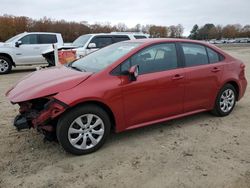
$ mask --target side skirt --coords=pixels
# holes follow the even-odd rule
[[[134,125],[127,128],[124,130],[129,130],[138,128],[154,124],[167,121],[169,120],[176,119],[187,116],[194,114],[196,114],[202,112],[209,111],[206,109],[199,109],[201,110],[197,110],[181,114],[172,116],[169,117],[156,120],[143,123]]]

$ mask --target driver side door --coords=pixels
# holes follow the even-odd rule
[[[46,63],[45,59],[43,58],[41,54],[43,49],[41,49],[41,44],[39,44],[39,35],[37,34],[29,34],[18,40],[21,41],[21,45],[20,46],[15,48],[15,51],[17,62],[19,62],[19,64],[23,64]]]
[[[185,80],[185,74],[183,69],[180,65],[180,61],[177,54],[175,43],[164,43],[151,46],[144,49],[131,57],[121,65],[121,71],[129,70],[130,67],[134,65],[139,65],[139,75],[136,81],[131,82],[126,76],[122,77],[122,90],[126,128],[124,129],[130,129],[143,126],[149,124],[154,123],[165,118],[182,113],[183,111],[184,84]]]

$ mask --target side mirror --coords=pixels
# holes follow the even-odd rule
[[[139,65],[135,65],[131,67],[128,72],[129,80],[132,81],[136,81],[139,74]]]
[[[94,43],[89,43],[88,48],[91,49],[96,48],[96,44]]]
[[[18,41],[15,43],[15,47],[19,47],[22,43],[22,41]]]

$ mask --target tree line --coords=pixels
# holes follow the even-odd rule
[[[243,38],[250,37],[250,25],[247,25],[243,26],[239,24],[226,25],[226,26],[219,25],[215,26],[215,25],[211,23],[208,23],[203,26],[199,27],[196,23],[193,27],[190,33],[189,37],[190,39],[203,40],[217,39],[228,38],[232,39],[237,38]]]
[[[112,24],[108,22],[102,23],[89,24],[85,21],[79,22],[60,20],[53,20],[49,18],[45,17],[38,20],[23,16],[2,15],[0,18],[0,41],[5,41],[11,37],[23,32],[56,32],[61,33],[65,42],[71,42],[81,35],[92,33],[98,33],[121,32],[141,32],[149,34],[151,37],[155,38],[164,37],[179,38],[183,37],[184,28],[181,24],[168,26],[162,26],[149,24],[145,25],[138,24],[131,28],[130,28],[124,23],[119,23],[115,25],[110,25]],[[199,40],[205,40],[227,38],[239,38],[250,37],[250,25],[243,26],[239,24],[228,25],[224,26],[220,25],[215,25],[211,23],[208,23],[200,27],[196,23],[190,33],[189,38]]]
[[[150,34],[150,36],[155,37],[182,37],[184,29],[182,25],[161,26],[151,25],[144,25],[138,24],[130,29],[125,23],[119,23],[112,26],[110,22],[101,23],[89,24],[85,21],[79,22],[60,20],[53,20],[49,18],[45,17],[38,20],[23,16],[2,15],[0,18],[0,41],[5,41],[11,37],[23,32],[27,31],[28,32],[56,32],[61,33],[65,42],[71,42],[77,38],[78,36],[90,33],[98,33],[121,32],[141,32]]]

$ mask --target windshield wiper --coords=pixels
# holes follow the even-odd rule
[[[84,69],[81,69],[75,66],[68,66],[71,67],[73,69],[83,72],[88,72]]]

